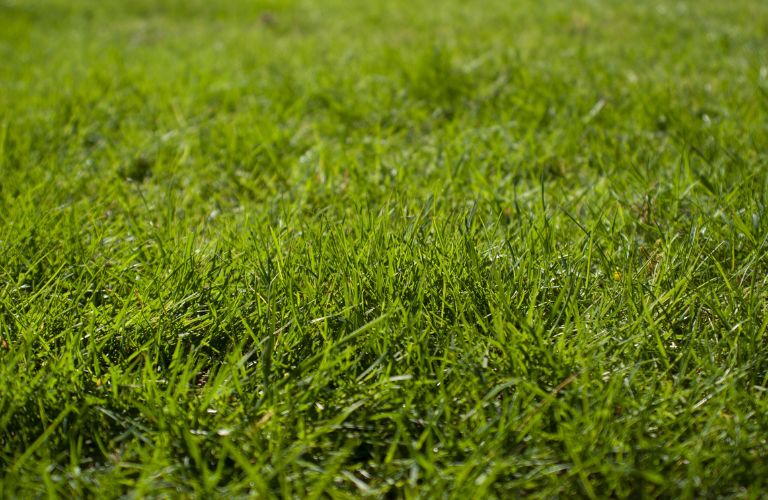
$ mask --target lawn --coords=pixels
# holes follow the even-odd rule
[[[0,0],[0,497],[387,497],[760,497],[768,488],[768,3],[761,0],[534,1],[396,0]]]

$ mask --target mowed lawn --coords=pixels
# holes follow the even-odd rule
[[[349,0],[0,0],[0,496],[387,497],[759,497],[768,491],[768,2],[757,0],[579,0],[573,1]]]

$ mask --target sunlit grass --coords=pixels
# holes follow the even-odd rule
[[[768,4],[753,0],[711,1],[442,2],[122,1],[0,0],[0,456],[1,496],[361,496],[425,497],[610,496],[760,496],[768,477],[768,175]]]

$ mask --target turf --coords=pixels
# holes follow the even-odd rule
[[[527,1],[160,0],[0,0],[0,496],[76,496],[493,497],[624,497],[761,496],[768,487],[768,3],[759,0]]]

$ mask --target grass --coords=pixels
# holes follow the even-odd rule
[[[759,0],[514,2],[285,0],[190,1],[0,0],[0,497],[68,496],[503,497],[665,497],[762,496],[768,483],[768,6]]]

